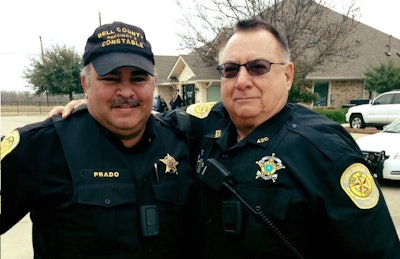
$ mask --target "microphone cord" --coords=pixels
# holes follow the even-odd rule
[[[279,229],[263,212],[261,207],[257,205],[255,209],[248,204],[236,191],[232,186],[225,182],[223,182],[223,185],[233,193],[250,211],[257,216],[258,216],[261,221],[268,227],[273,231],[282,243],[288,247],[292,252],[294,254],[300,259],[304,259],[303,255],[293,246],[289,240]]]

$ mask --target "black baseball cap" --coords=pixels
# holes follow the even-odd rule
[[[99,75],[105,75],[109,73],[113,70],[125,66],[131,66],[136,67],[145,71],[154,77],[154,56],[151,49],[151,45],[147,40],[144,31],[139,27],[120,22],[114,22],[111,24],[106,24],[97,28],[87,41],[83,57],[84,65],[91,63]]]

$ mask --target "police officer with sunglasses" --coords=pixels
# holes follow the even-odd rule
[[[256,19],[238,21],[232,34],[220,54],[218,70],[221,76],[221,90],[222,102],[197,104],[162,115],[164,120],[189,137],[194,164],[199,178],[199,201],[198,214],[204,237],[204,258],[342,258],[400,258],[400,246],[399,239],[382,193],[371,173],[370,168],[354,140],[342,126],[301,105],[288,103],[288,95],[294,79],[294,65],[290,60],[289,48],[284,38],[270,25]]]
[[[400,258],[400,246],[399,239],[381,191],[371,174],[370,169],[354,140],[342,126],[301,105],[288,103],[288,95],[293,82],[294,68],[286,40],[272,27],[262,21],[252,19],[238,22],[232,35],[220,54],[218,70],[221,77],[221,90],[222,102],[214,104],[194,104],[186,109],[189,118],[187,123],[181,113],[165,114],[172,125],[191,125],[188,129],[200,184],[200,207],[199,212],[205,237],[205,258],[325,258],[327,253],[333,258]]]

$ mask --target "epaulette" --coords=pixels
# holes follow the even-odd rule
[[[161,118],[160,117],[161,113],[157,112],[156,113],[152,112],[151,116],[156,120],[162,124],[163,125],[168,127],[168,124]]]
[[[186,108],[186,113],[200,119],[206,118],[213,107],[217,102],[207,102],[205,103],[198,103],[190,105]]]

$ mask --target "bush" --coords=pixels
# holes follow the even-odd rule
[[[313,110],[320,114],[324,115],[328,118],[341,124],[346,123],[345,119],[345,115],[348,109],[348,108],[337,109],[321,108],[314,108]]]

